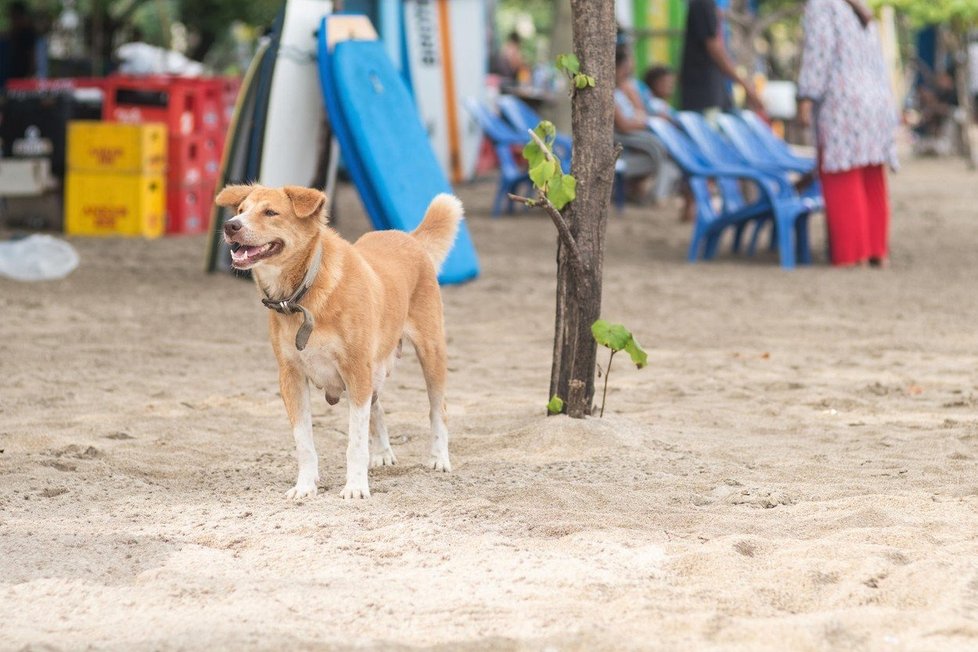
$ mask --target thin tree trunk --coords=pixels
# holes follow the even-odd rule
[[[944,26],[941,30],[939,42],[946,52],[950,52],[955,63],[954,77],[955,89],[958,100],[958,106],[967,113],[965,120],[959,125],[957,149],[959,154],[965,158],[970,168],[974,166],[974,157],[971,149],[970,132],[969,128],[973,118],[971,98],[969,88],[969,73],[966,31],[962,36],[950,26]],[[952,119],[956,119],[957,115],[952,115]]]
[[[972,139],[975,110],[972,94],[970,90],[971,73],[970,68],[971,63],[968,54],[968,41],[966,37],[959,37],[958,44],[958,64],[956,70],[955,80],[959,106],[964,112],[964,118],[960,125],[961,147],[962,153],[971,169],[975,169],[978,164],[978,152],[973,151],[975,144]]]
[[[575,274],[569,250],[558,241],[558,271],[554,351],[550,393],[564,399],[566,412],[570,417],[581,418],[591,413],[594,394],[596,346],[590,330],[591,324],[600,317],[604,238],[614,176],[615,152],[613,138],[613,118],[614,58],[616,31],[614,0],[572,0],[574,50],[581,63],[581,71],[595,78],[595,87],[575,92],[572,102],[572,125],[574,144],[572,171],[578,182],[576,199],[568,205],[565,216],[583,258],[584,270]]]

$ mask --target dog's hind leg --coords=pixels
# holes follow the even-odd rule
[[[388,433],[384,421],[383,409],[380,403],[379,396],[375,395],[371,406],[370,419],[371,449],[370,468],[396,465],[396,457],[390,446]]]
[[[301,371],[290,365],[280,365],[280,391],[292,426],[296,449],[296,455],[299,469],[296,485],[285,494],[288,498],[296,500],[316,496],[319,479],[318,460],[313,438],[309,388],[307,379]]]
[[[447,357],[444,337],[439,319],[436,327],[431,328],[425,335],[414,340],[415,348],[424,374],[430,406],[430,419],[432,431],[431,450],[427,465],[436,471],[451,472],[451,466],[448,449],[448,432],[445,420],[445,387],[447,372]]]

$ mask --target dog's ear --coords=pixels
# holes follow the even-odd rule
[[[237,207],[255,188],[255,186],[249,185],[227,185],[215,198],[215,204],[224,207]]]
[[[325,194],[319,190],[297,186],[285,186],[283,191],[292,203],[293,210],[298,217],[305,218],[321,215],[325,206],[326,200]]]

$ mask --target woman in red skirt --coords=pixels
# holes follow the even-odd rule
[[[857,0],[807,0],[804,19],[803,61],[799,81],[799,120],[804,124],[814,124],[819,158],[819,169],[826,209],[831,259],[834,265],[886,264],[888,257],[889,204],[884,166],[897,167],[894,134],[897,118],[876,26],[871,13]]]

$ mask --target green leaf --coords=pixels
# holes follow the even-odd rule
[[[569,174],[564,174],[557,172],[550,182],[546,193],[547,197],[557,210],[560,210],[576,197],[576,178]]]
[[[593,337],[597,343],[610,349],[617,352],[623,350],[633,338],[630,332],[622,324],[612,324],[604,320],[599,319],[593,323],[591,329]]]
[[[553,415],[560,414],[563,410],[564,406],[564,402],[558,395],[554,395],[548,403],[547,406],[548,413]]]
[[[546,155],[535,141],[531,140],[523,149],[522,154],[530,167],[534,167],[546,159]]]
[[[587,80],[587,84],[590,88],[595,86],[595,80],[593,77],[589,76],[585,76]]]
[[[552,122],[543,119],[537,126],[534,131],[548,147],[551,147],[556,137],[556,129]]]
[[[631,359],[638,369],[640,369],[647,365],[647,354],[632,335],[624,348],[625,351],[630,355]]]
[[[557,68],[569,75],[574,75],[578,73],[580,69],[580,63],[576,55],[572,54],[562,54],[557,56],[556,63]]]
[[[548,158],[548,153],[553,159],[552,152],[552,145],[556,137],[556,130],[553,124],[548,121],[541,121],[533,131],[545,144],[551,151],[547,152],[539,146],[535,140],[531,139],[523,149],[522,153],[528,164],[531,169],[539,165]]]
[[[529,175],[531,180],[538,189],[546,189],[548,184],[553,178],[557,171],[557,166],[554,161],[544,159],[537,165],[529,169]]]
[[[586,75],[578,74],[574,78],[574,83],[577,89],[582,89],[588,87],[588,79]]]

